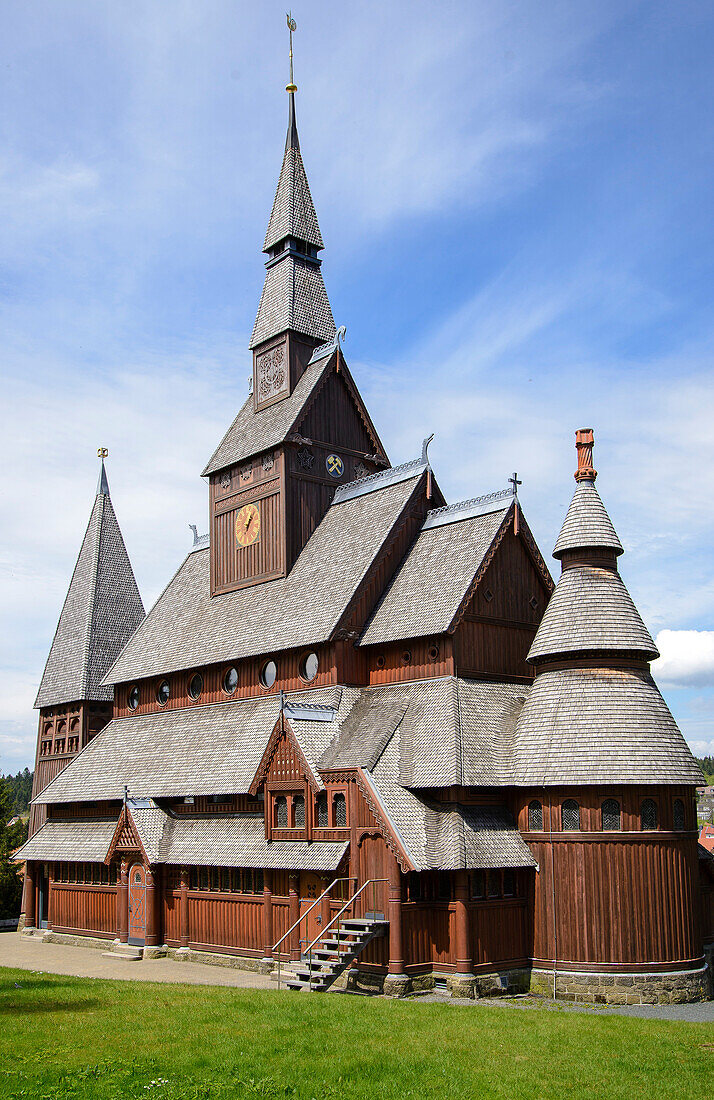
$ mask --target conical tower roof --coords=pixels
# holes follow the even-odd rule
[[[295,92],[289,90],[289,117],[284,157],[263,249],[268,255],[266,276],[250,343],[252,349],[283,332],[291,330],[322,343],[331,340],[336,329],[321,271],[321,262],[317,254],[324,246],[300,150],[295,111]]]
[[[556,558],[561,558],[566,551],[587,548],[608,549],[618,555],[623,553],[623,548],[608,514],[592,479],[579,480],[552,554]]]
[[[113,698],[113,687],[102,687],[101,681],[136,628],[144,618],[144,608],[112,504],[103,461],[96,497],[46,664],[35,703],[36,707],[52,706],[67,702],[86,700],[105,701]]]
[[[321,250],[324,246],[301,154],[295,114],[295,93],[289,92],[289,117],[285,151],[275,197],[262,251],[268,252],[279,242],[288,237],[299,239]]]

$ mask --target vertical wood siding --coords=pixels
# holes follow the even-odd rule
[[[54,930],[93,934],[106,933],[113,937],[116,933],[116,888],[52,883],[50,893],[49,918]]]

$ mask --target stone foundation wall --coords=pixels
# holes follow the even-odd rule
[[[696,970],[650,973],[603,973],[558,971],[556,975],[556,998],[578,1002],[608,1004],[671,1004],[695,1002],[709,999],[712,994],[710,973],[704,967]],[[535,970],[531,971],[530,992],[553,997],[553,971]]]

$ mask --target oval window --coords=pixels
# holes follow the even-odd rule
[[[404,665],[411,663],[412,658],[412,654],[410,650],[406,650],[402,652],[401,660]]]
[[[164,706],[170,697],[170,686],[168,680],[163,680],[157,688],[156,697],[158,704]]]
[[[195,700],[199,698],[203,690],[203,678],[198,672],[191,678],[188,689],[190,697]]]
[[[311,652],[302,659],[300,666],[300,674],[303,680],[310,682],[316,677],[319,667],[319,660],[316,653]]]
[[[223,689],[226,694],[233,694],[237,688],[238,682],[238,673],[236,667],[230,667],[225,673],[223,680]]]
[[[272,660],[268,660],[263,665],[260,671],[259,679],[261,684],[264,688],[269,689],[274,685],[277,677],[277,668],[275,662]]]
[[[135,710],[138,708],[140,701],[140,692],[138,686],[134,685],[130,690],[128,694],[127,701],[128,706],[131,710]]]

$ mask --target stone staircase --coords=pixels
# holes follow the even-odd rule
[[[357,958],[372,940],[385,934],[389,922],[380,918],[347,918],[340,924],[339,931],[335,928],[328,930],[312,950],[311,959],[304,955],[300,963],[291,965],[292,976],[287,978],[286,987],[297,991],[325,992],[345,968]]]

